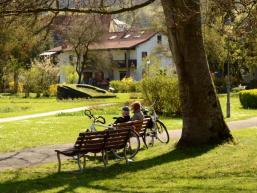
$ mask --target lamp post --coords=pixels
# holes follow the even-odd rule
[[[226,116],[228,119],[231,115],[231,111],[230,94],[231,87],[230,74],[230,65],[231,57],[230,55],[231,47],[230,43],[231,39],[231,31],[229,31],[233,29],[228,29],[228,34],[227,51],[228,51],[227,58],[227,68],[226,85],[227,95],[226,112]],[[229,18],[227,18],[224,24],[228,26],[229,27],[231,27],[232,23],[230,16]]]
[[[230,92],[231,88],[230,75],[230,35],[228,38],[228,53],[227,68],[227,86],[226,84],[227,90],[227,105],[226,103],[227,107],[226,116],[228,119],[230,116],[231,109],[230,106],[231,106],[230,101]]]

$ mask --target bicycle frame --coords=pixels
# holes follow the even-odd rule
[[[99,126],[107,129],[114,129],[114,127],[112,126],[108,126],[101,124],[96,123],[93,121],[94,122],[90,125],[89,130],[91,132],[96,132],[97,131],[95,126]]]

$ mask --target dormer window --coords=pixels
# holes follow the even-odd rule
[[[109,40],[113,40],[113,39],[117,38],[117,35],[112,35],[114,36],[109,37]]]
[[[142,36],[140,35],[134,35],[135,38],[140,38]]]
[[[129,38],[131,35],[132,34],[128,34],[124,36],[125,39]]]

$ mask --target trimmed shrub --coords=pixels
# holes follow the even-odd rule
[[[110,86],[114,88],[115,89],[114,92],[119,92],[123,93],[134,92],[139,91],[139,83],[135,81],[130,77],[128,78],[124,78],[121,80],[116,80],[110,81]]]
[[[173,114],[181,114],[179,96],[178,85],[178,81],[176,76],[160,75],[155,75],[157,76],[148,77],[144,78],[141,83],[141,88],[142,96],[144,99],[146,103],[151,104],[155,101],[156,101],[155,106],[155,110],[160,113]]]
[[[249,90],[241,91],[239,94],[239,96],[240,102],[243,107],[244,108],[257,109],[257,89],[251,89],[253,90]]]

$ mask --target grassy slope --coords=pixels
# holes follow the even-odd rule
[[[19,192],[91,192],[138,192],[142,193],[147,192],[194,192],[198,193],[205,192],[211,193],[224,192],[256,192],[257,188],[257,129],[246,129],[233,132],[233,133],[239,143],[237,145],[227,144],[217,147],[191,148],[183,150],[175,150],[172,145],[159,145],[139,153],[135,162],[125,166],[124,162],[117,164],[111,161],[109,166],[105,170],[101,163],[88,162],[87,170],[82,174],[66,173],[56,174],[57,164],[55,163],[24,169],[1,172],[0,179],[0,193]],[[66,161],[64,164],[64,170],[76,169],[74,162]],[[95,166],[101,166],[97,170]]]
[[[80,87],[78,87],[74,85],[64,85],[67,86],[73,89],[80,91],[89,95],[93,97],[110,96],[114,96],[116,95],[110,92],[106,92],[106,91],[99,88],[95,89],[97,90],[90,88]],[[106,93],[99,92],[98,90],[101,90],[105,92]]]

